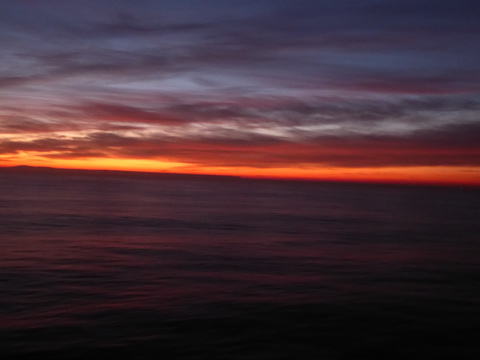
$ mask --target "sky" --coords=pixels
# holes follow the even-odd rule
[[[217,174],[331,180],[456,183],[480,185],[480,7],[474,0],[85,0],[0,0],[0,166],[30,165],[74,168]]]

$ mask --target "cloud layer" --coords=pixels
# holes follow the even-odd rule
[[[119,158],[174,161],[203,166],[268,168],[273,167],[347,167],[480,166],[480,65],[478,9],[475,1],[418,0],[386,1],[227,1],[139,1],[87,0],[80,2],[19,0],[0,4],[0,156],[7,160],[28,153],[48,159]]]

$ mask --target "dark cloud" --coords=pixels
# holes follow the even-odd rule
[[[112,122],[125,122],[135,124],[161,124],[165,125],[180,124],[184,122],[188,122],[189,118],[179,118],[157,109],[144,109],[132,106],[107,103],[91,103],[89,104],[84,104],[80,109],[84,113],[87,118],[94,120],[100,120]]]
[[[61,123],[59,126],[55,126],[52,124],[46,122],[28,118],[17,117],[13,116],[14,117],[8,117],[0,121],[0,132],[4,134],[11,134],[34,133],[43,133],[55,131],[59,130],[59,127],[64,129],[65,125]]]
[[[86,31],[86,34],[94,34],[98,36],[112,37],[135,36],[148,36],[193,33],[201,32],[210,30],[216,25],[208,22],[192,22],[176,23],[168,22],[163,19],[145,22],[140,18],[133,15],[129,12],[119,12],[114,16],[95,25]]]
[[[0,154],[15,154],[21,151],[44,152],[68,152],[72,147],[74,143],[73,141],[65,140],[57,138],[42,138],[37,140],[27,141],[22,141],[8,140],[0,142]]]

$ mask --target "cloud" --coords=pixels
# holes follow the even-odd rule
[[[9,117],[0,121],[0,132],[3,134],[13,134],[36,133],[42,133],[55,131],[60,129],[58,127],[52,126],[52,124],[37,120],[26,117]],[[60,123],[59,127],[62,128],[66,125]]]
[[[222,2],[206,0],[200,3],[192,1],[84,1],[80,3],[49,0],[39,2],[19,0],[0,4],[0,44],[2,55],[0,67],[0,133],[0,153],[5,154],[32,152],[43,157],[68,158],[101,157],[166,159],[202,165],[270,167],[281,166],[435,166],[443,164],[479,166],[480,78],[478,37],[480,29],[473,2],[465,0],[455,2],[440,0],[365,1],[341,0],[333,2],[307,0]]]
[[[171,125],[180,124],[188,121],[188,118],[178,118],[174,116],[156,109],[144,109],[133,106],[123,105],[108,103],[91,103],[85,104],[79,109],[90,119],[112,122],[124,122],[132,124],[154,124]]]
[[[31,141],[6,141],[1,144],[0,149],[1,154],[14,154],[20,151],[45,152],[44,157],[65,158],[79,158],[99,156],[107,157],[169,160],[211,166],[248,166],[252,167],[305,166],[377,167],[388,166],[438,166],[442,165],[461,166],[480,166],[480,124],[451,124],[428,131],[419,130],[409,136],[349,135],[342,136],[320,135],[298,142],[291,139],[246,132],[216,132],[195,137],[186,137],[180,138],[156,135],[146,136],[127,136],[109,132],[95,132],[82,137],[70,138],[44,138]]]
[[[71,86],[77,82],[91,81],[103,77],[114,83],[136,78],[136,83],[179,76],[208,77],[212,72],[228,77],[234,87],[242,80],[262,89],[274,86],[281,88],[295,87],[314,88],[322,87],[382,93],[442,93],[479,91],[480,72],[474,60],[480,53],[474,45],[480,28],[471,23],[470,3],[466,2],[454,7],[443,1],[434,6],[427,2],[404,1],[386,5],[377,1],[354,2],[345,0],[335,4],[307,1],[267,2],[261,7],[249,2],[238,7],[239,15],[235,16],[229,8],[205,1],[200,9],[190,4],[192,10],[181,12],[182,6],[168,2],[163,6],[144,0],[141,6],[106,1],[99,5],[88,1],[81,7],[47,2],[37,15],[32,4],[19,2],[30,23],[25,28],[13,27],[11,18],[6,23],[7,30],[4,41],[16,36],[22,39],[9,53],[16,59],[11,66],[19,75],[0,75],[0,86],[8,87],[37,82],[54,81]],[[5,13],[22,24],[27,21],[12,10],[18,5],[8,5]],[[440,36],[442,25],[448,30],[448,36]],[[18,66],[27,61],[31,66]]]

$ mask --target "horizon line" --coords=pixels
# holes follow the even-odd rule
[[[8,166],[0,165],[0,171],[9,170],[21,170],[25,170],[33,172],[52,171],[57,171],[74,174],[75,172],[79,172],[100,175],[126,175],[149,176],[177,176],[201,179],[215,179],[248,180],[271,181],[288,182],[311,183],[345,184],[372,185],[381,185],[427,187],[470,188],[480,188],[480,184],[468,183],[458,183],[435,181],[429,181],[413,180],[409,181],[395,180],[376,180],[354,179],[334,179],[287,177],[266,176],[259,175],[253,176],[221,174],[185,173],[179,172],[136,170],[104,169],[73,168],[69,168],[46,166],[18,165]]]

